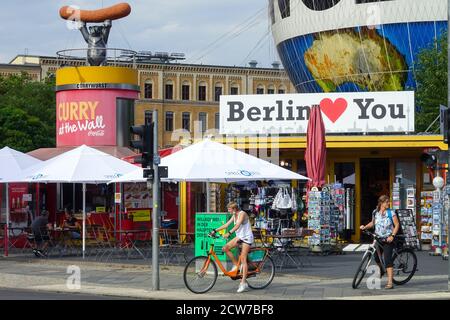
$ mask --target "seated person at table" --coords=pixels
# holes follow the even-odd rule
[[[71,235],[72,239],[81,239],[81,235],[79,231],[80,229],[80,225],[78,221],[74,216],[74,213],[69,211],[68,209],[65,209],[65,213],[64,228],[68,228],[72,230]]]
[[[51,226],[48,221],[48,216],[49,212],[47,210],[43,210],[40,216],[35,219],[31,225],[31,229],[33,233],[35,242],[37,247],[33,249],[33,253],[38,257],[44,257],[47,255],[44,253],[48,246],[48,243],[50,239],[49,235],[48,230]]]

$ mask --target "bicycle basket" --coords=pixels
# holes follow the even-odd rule
[[[248,257],[249,260],[255,262],[264,260],[266,252],[265,250],[254,250],[249,252]]]

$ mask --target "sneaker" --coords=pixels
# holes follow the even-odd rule
[[[248,287],[249,288],[247,283],[246,282],[244,283],[240,283],[239,287],[237,291],[237,293],[241,293],[245,291],[248,291]]]
[[[32,250],[34,254],[36,257],[40,257],[40,256],[37,249],[34,249]]]
[[[47,257],[47,254],[40,250],[37,250],[37,253],[39,257]]]

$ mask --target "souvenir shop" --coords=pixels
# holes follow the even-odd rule
[[[280,234],[282,228],[297,228],[301,226],[301,218],[305,210],[304,197],[304,187],[293,188],[290,182],[269,181],[271,182],[256,183],[236,184],[229,185],[225,190],[226,196],[226,204],[232,201],[237,203],[241,209],[248,213],[253,223],[255,228],[267,230],[269,234]]]
[[[428,222],[428,216],[432,214],[432,198],[429,193],[436,189],[432,183],[436,173],[429,170],[420,157],[431,150],[447,150],[447,145],[443,143],[442,136],[356,136],[327,136],[326,187],[319,189],[314,189],[307,193],[305,186],[296,181],[270,184],[230,185],[225,189],[220,188],[222,203],[233,200],[239,203],[254,219],[255,226],[266,228],[270,232],[276,232],[283,228],[302,226],[316,231],[308,240],[310,245],[332,250],[342,242],[351,243],[367,242],[371,240],[360,233],[359,226],[370,222],[372,213],[379,197],[384,194],[390,196],[392,208],[408,210],[407,220],[411,217],[416,228],[416,235],[422,242],[433,233],[432,222]],[[291,170],[306,176],[304,153],[306,146],[306,137],[278,137],[278,160]],[[227,142],[248,148],[270,146],[270,141],[264,145],[256,138],[248,137]],[[420,207],[422,201],[426,204],[425,209]]]

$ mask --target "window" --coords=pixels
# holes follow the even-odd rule
[[[268,94],[274,94],[275,92],[275,90],[273,89],[268,89]]]
[[[182,129],[189,131],[190,131],[190,113],[188,112],[183,112],[182,115]]]
[[[289,17],[290,15],[290,0],[278,0],[278,3],[280,11],[281,16],[283,19]],[[315,3],[314,0],[313,3]]]
[[[216,86],[215,89],[215,101],[220,101],[220,97],[222,94],[222,87],[218,86]]]
[[[239,93],[239,88],[237,87],[231,87],[230,94],[233,95],[238,95]]]
[[[206,86],[204,85],[200,85],[198,88],[198,100],[201,101],[206,101]]]
[[[256,94],[264,94],[264,88],[262,87],[258,87],[256,91]]]
[[[174,113],[172,112],[166,112],[165,117],[165,131],[173,131],[173,127]]]
[[[145,119],[147,119],[147,124],[148,124],[152,123],[153,119],[153,110],[145,110]]]
[[[279,89],[278,92],[280,94],[284,94],[285,92],[285,90],[283,89]]]
[[[215,113],[215,129],[219,130],[220,128],[220,115],[219,113]]]
[[[302,0],[303,3],[310,9],[316,11],[324,11],[329,9],[333,7],[341,1],[342,0],[323,0],[319,1],[315,0]],[[387,1],[385,0],[355,0],[356,4],[367,3],[383,1]],[[386,0],[389,1],[391,0]]]
[[[145,83],[144,86],[144,98],[147,99],[152,99],[153,97],[152,98],[153,91],[153,87],[152,83]]]
[[[201,130],[203,134],[206,131],[207,127],[207,114],[204,112],[200,112],[199,115],[199,120],[201,123]]]
[[[165,86],[165,99],[172,100],[173,98],[173,84],[169,83],[168,82]]]
[[[182,87],[182,100],[189,100],[190,98],[190,86],[186,84],[183,84]]]

